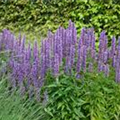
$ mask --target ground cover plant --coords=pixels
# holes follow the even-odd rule
[[[108,47],[108,40],[105,31],[100,32],[99,45],[98,50],[95,45],[96,40],[94,30],[93,28],[82,28],[80,36],[78,40],[77,35],[77,31],[74,23],[70,19],[69,25],[66,29],[60,26],[54,34],[49,31],[47,36],[41,43],[39,47],[37,41],[35,41],[33,46],[29,43],[27,46],[25,43],[25,36],[15,37],[10,31],[5,29],[0,35],[0,50],[5,56],[2,58],[1,56],[2,61],[6,62],[6,66],[5,69],[1,69],[1,77],[4,73],[8,77],[6,81],[9,89],[6,90],[11,93],[9,93],[10,101],[15,99],[13,95],[11,99],[11,94],[15,92],[18,96],[18,100],[15,105],[12,101],[11,103],[14,106],[21,104],[21,101],[25,101],[31,109],[27,111],[24,107],[24,105],[20,105],[19,110],[23,109],[20,116],[17,117],[20,119],[31,119],[64,120],[69,120],[67,119],[76,120],[105,120],[119,120],[120,116],[120,98],[119,96],[120,92],[120,88],[119,84],[120,80],[120,38],[116,39],[113,35],[111,47]],[[37,113],[33,115],[32,112],[33,108],[36,104],[40,114]],[[28,113],[32,114],[25,117],[27,118],[23,118],[24,110]],[[0,100],[3,101],[6,96],[1,94]],[[6,56],[5,51],[10,52],[6,61]],[[35,101],[34,105],[31,106],[31,101]],[[2,111],[2,116],[6,115]],[[24,98],[26,99],[21,100],[20,97]],[[5,119],[3,116],[1,119]],[[9,110],[12,112],[12,109]]]

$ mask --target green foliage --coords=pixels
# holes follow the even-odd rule
[[[8,84],[5,82],[9,80],[7,76],[1,76],[0,79],[0,120],[43,120],[47,119],[44,117],[43,119],[44,114],[43,112],[43,108],[44,106],[40,103],[36,101],[33,99],[27,99],[25,95],[25,97],[21,96],[20,95],[19,91],[11,91]]]
[[[0,68],[4,65],[5,65],[7,61],[9,58],[9,51],[0,51],[0,57],[1,55],[0,60]]]
[[[120,116],[120,86],[119,84],[114,82],[115,73],[113,69],[111,67],[110,70],[110,75],[107,79],[102,72],[98,74],[95,69],[92,73],[80,73],[82,74],[81,79],[76,79],[76,74],[74,73],[70,76],[63,74],[61,69],[61,71],[60,76],[56,78],[52,76],[49,72],[47,76],[46,77],[46,81],[45,85],[42,90],[47,90],[48,96],[48,101],[46,101],[46,104],[41,104],[43,103],[38,102],[34,99],[28,99],[28,97],[24,96],[24,97],[20,95],[19,91],[13,91],[10,89],[10,85],[8,84],[9,80],[9,75],[5,73],[1,76],[0,74],[0,120],[119,120]],[[9,55],[5,52],[1,52],[0,59],[0,61],[4,61],[0,64],[0,67],[7,62],[7,59],[9,59]]]
[[[10,81],[9,79],[10,77],[9,73],[5,72],[6,68],[6,64],[9,58],[9,51],[4,51],[0,52],[0,120],[45,120],[46,118],[45,119],[43,108],[45,107],[42,104],[34,99],[29,99],[25,94],[25,96],[21,96],[19,91],[11,89],[10,84],[9,85]]]
[[[59,78],[47,77],[47,81],[49,81],[50,82],[46,87],[48,92],[49,98],[48,104],[47,104],[45,109],[44,110],[45,112],[48,116],[48,120],[96,120],[118,120],[120,117],[120,96],[119,98],[120,90],[120,86],[114,82],[113,75],[111,76],[113,77],[106,78],[101,72],[100,74],[94,73],[86,73],[83,78],[82,78],[78,80],[73,76],[68,76],[61,74]],[[51,83],[51,78],[55,81]]]
[[[39,32],[43,35],[46,35],[48,29],[51,29],[52,31],[56,30],[59,25],[65,26],[66,28],[69,19],[73,19],[71,20],[76,23],[76,26],[79,34],[82,27],[94,27],[96,32],[97,32],[96,36],[98,37],[98,32],[100,33],[103,29],[107,31],[109,38],[113,35],[117,35],[118,36],[120,35],[119,30],[120,32],[120,21],[119,23],[120,15],[120,5],[118,4],[113,4],[114,2],[103,3],[104,1],[99,2],[91,1],[77,0],[73,0],[67,1],[69,0],[60,1],[52,0],[48,2],[47,0],[45,1],[38,0],[33,4],[28,0],[29,1],[18,0],[19,1],[14,1],[8,2],[5,4],[2,2],[0,2],[0,29],[7,28],[14,31],[28,31],[28,30],[35,33]]]

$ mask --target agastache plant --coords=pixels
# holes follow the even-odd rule
[[[107,78],[110,74],[110,68],[114,66],[116,78],[115,79],[116,82],[120,82],[120,36],[118,41],[119,41],[117,46],[117,39],[113,35],[111,47],[108,47],[108,40],[105,31],[102,31],[100,35],[99,42],[99,48],[98,52],[96,51],[95,42],[96,40],[94,30],[93,28],[88,29],[86,28],[82,28],[81,32],[80,37],[81,38],[77,39],[77,31],[74,23],[70,20],[69,23],[68,28],[59,27],[54,34],[49,30],[48,33],[47,37],[45,39],[41,40],[41,44],[39,47],[37,41],[34,42],[33,48],[32,49],[30,42],[27,47],[27,45],[25,45],[25,37],[20,34],[18,38],[15,38],[14,34],[13,34],[8,30],[4,29],[0,35],[0,51],[6,50],[10,51],[10,56],[11,56],[8,63],[9,71],[11,75],[10,84],[11,82],[13,88],[17,88],[16,87],[20,88],[21,94],[23,94],[26,92],[30,93],[29,94],[30,99],[34,94],[39,102],[40,100],[40,91],[46,80],[46,75],[49,70],[53,76],[57,78],[59,78],[60,72],[60,67],[63,73],[71,76],[72,75],[72,71],[74,71],[78,80],[80,80],[82,75],[84,75],[80,73],[91,72],[95,71],[94,70],[94,64],[97,64],[98,72],[103,72]],[[110,63],[110,60],[112,60],[112,63]]]

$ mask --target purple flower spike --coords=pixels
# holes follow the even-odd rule
[[[111,53],[111,57],[112,59],[115,53],[116,47],[116,39],[114,35],[112,39],[112,40]]]
[[[65,73],[70,75],[70,74],[71,70],[70,72],[71,68],[70,70],[71,66],[71,60],[70,56],[67,56],[66,59],[65,69]]]
[[[108,59],[108,51],[105,51],[103,54],[103,63],[107,63]]]
[[[45,65],[47,70],[50,66],[50,44],[48,40],[46,38],[45,43],[45,51],[44,56],[45,54],[45,60],[46,64]]]
[[[21,45],[22,37],[21,33],[20,32],[18,37],[19,47]]]
[[[26,55],[26,58],[29,62],[31,58],[31,47],[30,43],[29,43]]]
[[[38,87],[38,68],[36,63],[33,63],[31,72],[32,76],[31,78],[33,79],[33,83],[35,87]]]
[[[107,38],[104,30],[103,32],[101,32],[100,37],[99,50],[99,54],[98,52],[99,56],[98,54],[99,59],[101,59],[101,54],[105,51],[107,50]]]
[[[22,42],[20,46],[20,53],[23,53],[25,48],[25,38],[26,40],[25,35],[22,40]]]
[[[86,62],[87,54],[87,50],[86,46],[83,46],[83,55],[82,68],[85,73],[86,71]]]
[[[86,29],[84,28],[82,28],[80,37],[78,47],[79,48],[81,44],[82,47],[83,43],[85,45],[86,44],[85,39]]]
[[[108,77],[109,75],[109,65],[107,63],[105,66],[105,70],[104,71],[106,76]]]
[[[116,65],[116,57],[117,59],[116,55],[114,55],[112,61],[112,67],[114,67],[115,69]]]
[[[80,79],[81,77],[80,73],[79,75],[78,73],[76,76],[76,79]]]
[[[81,71],[82,61],[83,57],[82,59],[82,53],[83,49],[82,51],[83,47],[79,47],[81,48],[78,48],[78,55],[76,68],[77,73],[79,73]]]
[[[37,44],[38,45],[37,41],[34,42],[33,54],[34,60],[38,59],[39,57],[39,53],[38,48]]]
[[[75,45],[76,45],[77,41],[77,31],[75,27],[75,24],[73,22],[72,26],[71,30],[72,28],[72,44]]]
[[[42,81],[44,79],[46,71],[46,64],[45,55],[43,53],[41,56],[41,65],[40,74]]]
[[[85,43],[86,41],[85,46],[86,44],[88,50],[90,47],[90,45],[92,41],[91,37],[91,33],[90,29],[88,29],[86,34],[85,35]]]
[[[70,65],[72,65],[70,67],[73,67],[75,58],[75,46],[72,45],[70,48],[70,63],[71,61]],[[69,68],[71,69],[73,68]]]
[[[54,71],[54,75],[57,77],[59,73],[59,57],[57,53],[56,52],[54,59],[54,69],[53,67]]]
[[[72,20],[69,20],[69,24],[68,28],[71,29],[72,25],[73,25]]]
[[[63,55],[63,51],[62,48],[63,50],[62,41],[60,38],[59,50],[59,63],[62,64]]]
[[[92,28],[91,27],[91,32],[92,36],[91,34],[92,37],[91,46],[94,51],[95,49],[95,40],[96,42],[95,37],[94,29]]]
[[[116,71],[116,79],[115,77],[117,83],[118,81],[120,84],[120,70],[117,66]]]

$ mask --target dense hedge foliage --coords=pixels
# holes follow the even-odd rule
[[[99,33],[104,29],[107,31],[109,37],[114,34],[118,36],[119,34],[120,36],[119,30],[120,32],[120,21],[119,23],[120,17],[120,5],[109,2],[104,4],[101,2],[86,1],[78,0],[69,0],[71,1],[66,0],[57,2],[51,0],[50,2],[46,2],[38,1],[34,2],[34,5],[32,2],[21,0],[17,0],[19,1],[15,1],[7,2],[5,3],[1,1],[0,4],[0,29],[7,28],[14,31],[16,30],[20,30],[24,31],[28,30],[32,30],[35,32],[40,32],[44,35],[45,35],[47,30],[50,29],[54,30],[60,25],[67,26],[67,21],[70,19],[77,24],[76,25],[79,33],[81,28],[81,27],[85,26],[86,27],[94,27],[96,32]]]

